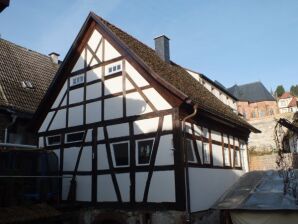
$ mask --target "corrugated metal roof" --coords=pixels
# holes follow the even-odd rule
[[[215,204],[213,207],[214,209],[227,210],[298,210],[298,200],[291,194],[284,194],[284,189],[283,178],[279,175],[278,171],[274,171],[256,171],[250,172],[242,176]],[[298,170],[294,171],[296,178],[298,175]],[[298,178],[294,181],[297,182]]]

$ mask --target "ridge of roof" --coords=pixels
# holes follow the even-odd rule
[[[183,93],[187,96],[193,101],[198,104],[200,108],[218,117],[224,118],[229,121],[237,124],[251,130],[255,132],[260,132],[252,126],[233,112],[232,112],[231,108],[224,104],[211,93],[191,76],[184,68],[177,64],[173,63],[167,63],[163,61],[159,57],[153,49],[119,28],[100,17],[93,12],[89,13],[93,19],[94,18],[97,23],[101,23],[109,29],[119,41],[123,42],[127,47],[129,51],[133,52],[135,54],[162,79],[171,85],[171,87]],[[210,104],[206,104],[207,101]]]

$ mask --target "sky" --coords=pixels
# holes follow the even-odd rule
[[[292,0],[282,1],[278,0],[10,0],[10,6],[0,13],[0,33],[2,38],[35,51],[48,55],[52,51],[59,53],[61,61],[66,54],[90,11],[92,11],[135,37],[154,49],[154,37],[164,34],[170,38],[170,54],[171,60],[182,66],[202,73],[213,80],[217,80],[227,87],[258,81],[262,82],[269,90],[275,90],[277,85],[282,84],[286,90],[292,85],[298,83],[298,0]]]

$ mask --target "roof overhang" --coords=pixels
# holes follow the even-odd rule
[[[0,12],[2,12],[5,8],[9,6],[10,0],[0,0]]]

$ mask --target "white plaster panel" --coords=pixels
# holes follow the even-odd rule
[[[120,57],[121,56],[119,52],[106,40],[105,41],[105,59],[104,57],[105,61],[107,61],[113,59],[117,57]]]
[[[111,175],[101,175],[97,176],[97,201],[102,202],[110,202],[117,201],[117,197],[114,186],[112,180]]]
[[[243,171],[239,170],[222,169],[194,168],[189,168],[189,174],[190,178],[189,180],[190,184],[191,206],[191,211],[193,212],[205,210],[209,209],[219,198],[224,192],[236,182],[243,173]]]
[[[211,136],[212,140],[219,141],[217,142],[222,142],[222,140],[221,133],[216,131],[211,130]]]
[[[65,128],[66,124],[66,109],[61,109],[63,110],[59,110],[56,114],[50,127],[49,130],[59,129],[61,128]]]
[[[80,148],[78,147],[71,147],[73,148],[68,148],[64,150],[64,154],[63,167],[64,171],[72,171],[74,170]],[[91,171],[92,163],[92,151],[91,146],[89,146],[83,148],[79,165],[78,170],[79,171]]]
[[[105,103],[104,110],[104,119],[106,120],[118,118],[123,117],[123,96],[117,96],[119,97],[115,97],[107,99],[103,102]]]
[[[234,145],[234,140],[233,136],[229,136],[230,145]]]
[[[135,185],[135,198],[136,202],[142,202],[143,200],[146,184],[146,183],[148,176],[148,172],[136,172],[135,177],[136,178]]]
[[[106,148],[105,144],[99,144],[97,150],[98,154],[97,159],[98,157],[97,165],[99,170],[105,170],[109,169],[109,166],[107,158]]]
[[[129,202],[130,200],[130,174],[128,173],[123,173],[121,174],[116,174],[116,177],[119,188],[121,195],[122,201],[125,202]]]
[[[103,127],[98,127],[97,138],[97,140],[103,140],[104,138],[104,136]]]
[[[70,127],[73,126],[82,125],[83,123],[83,106],[78,106],[74,107],[70,107],[69,110],[69,119],[68,124]]]
[[[77,183],[76,198],[77,201],[91,201],[91,192],[92,192],[91,188],[92,184],[91,185],[92,180],[91,176],[81,176],[77,175],[76,179]]]
[[[114,138],[118,137],[129,136],[129,127],[128,123],[121,123],[123,124],[119,124],[107,126],[107,129],[109,138]]]
[[[174,164],[174,160],[173,141],[173,135],[169,134],[171,135],[165,135],[160,137],[160,141],[159,144],[156,158],[155,165],[172,165]]]
[[[101,63],[103,60],[103,44],[101,43],[97,51],[96,50],[96,55],[97,57],[100,61]],[[96,59],[94,58],[91,63],[90,65],[92,66],[98,63]]]
[[[101,82],[99,83],[95,83],[91,85],[87,85],[86,90],[86,99],[88,100],[101,97],[101,88],[102,84]]]
[[[165,131],[169,130],[173,130],[173,124],[172,115],[166,115],[168,116],[164,116],[163,126],[162,130]]]
[[[71,176],[69,175],[63,175],[62,182],[62,200],[67,200],[69,192],[70,186]]]
[[[44,137],[39,137],[38,140],[38,147],[40,148],[44,148],[45,147],[44,144]]]
[[[218,166],[223,166],[223,155],[222,146],[217,145],[213,144],[212,145],[212,151],[213,161],[213,165]]]
[[[206,138],[209,138],[209,130],[208,129],[203,127],[203,129],[202,136]]]
[[[202,128],[199,126],[195,124],[193,124],[194,126],[194,134],[197,136],[201,136],[202,134]]]
[[[228,139],[227,134],[223,134],[223,137],[224,143],[228,144]]]
[[[135,82],[138,87],[142,87],[150,84],[135,70],[135,69],[129,62],[125,61],[125,64],[126,68],[125,66],[126,71],[131,79]]]
[[[191,134],[192,134],[192,130],[191,123],[187,122],[185,122],[185,132]],[[183,128],[183,127],[182,126],[182,128]]]
[[[174,171],[155,171],[153,173],[149,189],[148,196],[148,202],[174,202],[176,201],[175,194],[175,178]]]
[[[84,68],[85,58],[85,49],[84,49],[81,54],[73,68],[71,72],[75,72],[76,71]]]
[[[46,130],[48,126],[50,121],[52,118],[54,114],[54,112],[49,112],[43,122],[39,130],[39,132],[42,132]]]
[[[122,76],[118,76],[120,77],[114,77],[116,78],[109,79],[104,82],[105,90],[104,92],[106,96],[107,95],[118,93],[123,91],[122,78]]]
[[[93,57],[92,53],[86,48],[86,64],[89,65],[89,64],[91,61],[91,60]]]
[[[202,141],[198,140],[196,140],[196,143],[198,150],[200,158],[201,164],[203,164],[203,154],[202,145]]]
[[[157,131],[159,118],[157,117],[153,118],[134,121],[133,124],[134,130],[134,134],[144,134],[148,133],[155,132]]]
[[[72,104],[80,102],[82,102],[84,97],[84,90],[83,88],[80,88],[76,89],[69,91],[69,103]]]
[[[101,79],[102,75],[102,67],[97,67],[97,68],[87,71],[86,78],[88,83],[89,82],[96,80]]]
[[[62,99],[62,98],[64,95],[67,89],[67,82],[65,82],[63,86],[56,99],[55,100],[55,101],[51,108],[53,109],[54,108],[58,107]],[[62,104],[61,106],[63,106]]]
[[[92,34],[88,41],[88,45],[92,50],[94,53],[102,37],[102,35],[95,29]]]
[[[98,102],[94,102],[86,104],[86,123],[93,123],[101,121],[101,101],[96,101]]]
[[[147,113],[152,112],[152,110],[148,104],[147,104],[143,98],[138,92],[134,92],[126,95],[126,102],[127,114],[128,116],[144,114]]]
[[[127,91],[133,89],[134,89],[134,87],[130,81],[126,78],[125,83],[125,90]]]
[[[172,107],[155,89],[151,88],[143,91],[146,96],[155,107],[156,109],[161,110],[171,109]]]

